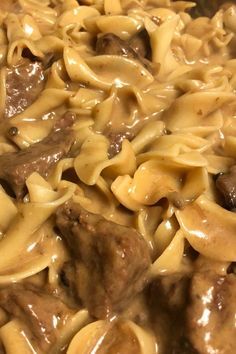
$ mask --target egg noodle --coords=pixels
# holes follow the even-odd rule
[[[215,186],[215,176],[230,169],[236,158],[236,51],[236,5],[230,4],[219,9],[213,17],[190,17],[194,2],[162,0],[20,0],[0,2],[0,109],[1,118],[0,154],[26,149],[48,136],[58,117],[69,111],[77,114],[72,128],[75,138],[69,157],[62,158],[46,179],[36,171],[26,179],[27,193],[23,200],[13,198],[4,188],[0,188],[0,288],[6,288],[14,283],[35,282],[43,288],[47,284],[56,296],[60,293],[60,268],[71,256],[57,232],[54,215],[58,207],[71,199],[90,212],[98,214],[118,224],[136,228],[149,245],[152,256],[149,278],[153,279],[159,276],[192,272],[192,258],[185,253],[187,245],[196,251],[201,259],[213,261],[224,276],[228,266],[236,260],[236,214],[220,206]],[[0,339],[6,354],[49,353],[87,354],[98,353],[98,340],[110,330],[111,323],[106,320],[94,320],[85,308],[79,307],[68,315],[56,329],[56,339],[45,351],[40,349],[28,335],[23,322],[18,317],[10,317],[4,310],[0,311]],[[47,66],[45,85],[32,104],[6,119],[7,81],[8,71],[26,57],[42,62],[50,55],[55,59]],[[94,44],[96,39],[107,33],[117,35],[121,40],[128,41],[142,30],[147,32],[151,50],[151,59],[144,61],[121,55],[97,53]],[[134,338],[139,354],[158,354],[158,343],[150,328],[143,327],[124,315],[126,326]],[[119,151],[109,155],[110,136],[124,135]],[[9,140],[5,134],[5,124],[17,128],[18,134]],[[68,172],[73,173],[77,178],[67,178]]]

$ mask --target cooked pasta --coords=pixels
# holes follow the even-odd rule
[[[232,354],[236,352],[236,267],[236,123],[236,1],[225,1],[115,0],[5,0],[0,2],[0,282],[0,353],[13,354],[181,354]]]

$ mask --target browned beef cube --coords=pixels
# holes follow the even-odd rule
[[[236,166],[233,166],[228,173],[220,175],[217,179],[216,182],[216,186],[224,198],[226,207],[230,209],[230,210],[236,208]]]
[[[174,274],[172,275],[168,275],[159,277],[152,282],[151,288],[153,296],[157,296],[155,300],[153,299],[157,306],[162,308],[171,313],[182,311],[185,307],[187,302],[187,296],[189,284],[189,279],[186,275],[178,274]]]
[[[31,336],[34,344],[40,348],[45,354],[48,349],[57,339],[57,330],[64,325],[63,323],[68,315],[72,315],[75,311],[69,308],[58,298],[32,285],[14,285],[0,291],[0,306],[6,311],[7,311],[12,318],[17,318],[21,320],[28,330],[28,332]]]
[[[67,128],[71,127],[73,124],[76,118],[76,114],[74,112],[68,111],[66,113],[57,119],[54,125],[54,129],[55,131],[62,130],[64,131]]]
[[[12,188],[18,198],[22,197],[24,194],[24,188],[26,179],[34,172],[38,172],[41,176],[46,177],[58,161],[62,158],[67,155],[72,145],[74,139],[72,130],[66,128],[64,131],[60,130],[51,132],[48,137],[24,150],[12,153],[6,153],[0,156],[0,178],[6,181]]]
[[[146,58],[150,59],[151,55],[151,51],[150,42],[148,34],[146,30],[142,30],[142,31],[133,36],[128,42],[111,33],[104,34],[98,38],[96,45],[96,50],[98,54],[113,55],[123,56],[129,58],[134,59],[138,59],[142,61],[142,59]]]
[[[231,354],[236,353],[236,328],[235,324],[236,314],[236,276],[232,274],[224,276],[220,276],[214,273],[205,272],[203,273],[197,273],[193,278],[190,291],[190,304],[187,313],[187,322],[189,338],[197,351],[201,354],[208,354],[212,353],[225,354]]]
[[[130,46],[128,42],[128,41],[123,40],[117,36],[111,33],[107,33],[98,38],[96,45],[96,50],[99,55],[105,54],[106,55],[115,55],[122,56],[135,59],[137,58],[137,53]]]
[[[6,84],[6,99],[5,116],[8,118],[20,113],[33,103],[38,97],[44,86],[44,81],[45,77],[42,63],[38,62],[31,62],[25,59],[17,65],[7,69]]]
[[[144,58],[151,59],[151,49],[149,36],[146,30],[142,30],[131,38],[129,42],[131,48],[138,54],[140,58]]]
[[[193,17],[205,16],[210,18],[214,16],[217,11],[224,5],[226,6],[234,3],[234,1],[224,0],[213,0],[209,1],[205,0],[195,0],[196,5],[190,12]]]
[[[92,315],[98,318],[105,318],[111,311],[118,311],[122,309],[132,297],[142,290],[146,282],[146,275],[150,262],[149,250],[145,241],[138,232],[134,229],[119,225],[105,219],[98,215],[87,212],[77,204],[73,203],[68,203],[58,210],[56,222],[74,257],[74,279],[70,268],[70,279],[69,283],[74,286],[75,293]]]
[[[121,150],[123,140],[126,139],[131,140],[133,137],[132,133],[128,131],[127,132],[113,133],[115,132],[108,133],[107,136],[110,141],[110,146],[108,152],[109,158],[111,158],[118,154]]]
[[[156,335],[158,346],[158,353],[163,354],[198,354],[192,347],[191,344],[186,336],[185,329],[185,311],[188,298],[189,282],[189,277],[183,274],[172,274],[170,275],[165,275],[158,277],[150,284],[147,295],[150,314],[150,320],[152,324],[152,329]]]

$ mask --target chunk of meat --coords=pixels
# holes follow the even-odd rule
[[[122,56],[130,58],[137,59],[137,54],[134,49],[130,47],[128,41],[123,40],[114,34],[110,33],[108,33],[99,37],[96,44],[96,52],[100,55],[104,54],[107,55],[115,55]]]
[[[205,272],[203,273],[197,273],[193,278],[190,293],[190,302],[187,313],[187,324],[189,337],[193,345],[198,352],[202,354],[210,354],[214,353],[221,354],[231,354],[236,352],[236,327],[235,323],[236,313],[236,276],[232,274],[224,276],[220,276],[214,273]]]
[[[175,343],[173,343],[171,354],[201,354],[194,349],[191,344],[187,338],[183,336],[184,337],[179,338]],[[169,352],[166,353],[169,354]]]
[[[152,287],[152,292],[159,295],[157,301],[157,305],[161,307],[166,309],[167,311],[172,313],[177,311],[181,311],[185,308],[187,301],[187,295],[189,284],[189,278],[180,274],[175,274],[173,275],[163,276],[158,278],[153,282]]]
[[[152,324],[152,327],[156,335],[159,349],[159,354],[197,354],[189,342],[185,335],[184,313],[188,298],[189,278],[180,274],[175,274],[173,275],[162,276],[155,279],[150,286],[147,295],[150,312],[150,320]]]
[[[42,63],[36,61],[34,62],[24,59],[17,65],[7,69],[6,82],[6,96],[5,117],[9,118],[13,116],[22,112],[35,101],[42,90],[44,86],[44,81],[45,77]]]
[[[236,3],[234,1],[220,0],[206,1],[208,0],[195,0],[194,2],[196,3],[196,7],[192,9],[191,10],[190,12],[193,17],[205,16],[210,18],[214,16],[215,13],[219,10],[221,6],[226,5],[226,7],[229,3],[229,6],[234,3]],[[192,0],[188,0],[190,1]]]
[[[224,198],[226,207],[231,210],[232,209],[236,208],[236,165],[232,167],[231,168],[228,173],[220,175],[218,177],[216,181],[216,186]]]
[[[74,280],[72,285],[78,297],[88,309],[92,315],[98,318],[105,318],[110,312],[121,310],[128,302],[133,297],[145,287],[147,271],[150,264],[150,256],[148,247],[145,241],[138,232],[134,229],[119,225],[105,219],[101,216],[87,212],[77,204],[73,203],[68,203],[58,210],[57,215],[56,223],[67,243],[75,259],[74,266]]]
[[[73,124],[76,118],[76,114],[73,112],[68,111],[62,116],[58,119],[56,121],[54,125],[54,130],[56,131],[60,130],[64,131],[67,128],[71,127]]]
[[[109,158],[111,158],[118,154],[121,150],[122,143],[124,139],[126,139],[130,140],[133,138],[133,134],[131,132],[127,131],[128,132],[119,133],[115,133],[113,132],[108,134],[107,136],[110,141],[110,145],[109,147],[108,154]]]
[[[151,49],[149,36],[147,31],[146,30],[142,30],[131,38],[129,42],[130,47],[141,57],[144,58],[151,59]]]
[[[44,70],[46,70],[52,66],[54,62],[60,59],[60,54],[56,52],[53,53],[53,52],[46,53],[43,57],[43,58],[35,56],[31,51],[30,49],[26,47],[26,48],[23,49],[22,53],[22,57],[30,60],[30,62],[40,62],[42,65]]]
[[[98,38],[96,45],[96,50],[98,54],[117,55],[127,57],[133,59],[138,59],[142,61],[142,59],[146,58],[150,59],[151,53],[151,49],[148,34],[145,29],[135,35],[128,41],[123,40],[117,36],[111,33],[104,34]]]
[[[128,41],[123,40],[117,36],[111,33],[104,34],[97,39],[96,48],[96,52],[100,55],[114,55],[123,56],[130,59],[139,60],[144,67],[151,72],[153,71],[153,65],[149,60],[151,57],[151,48],[149,38],[145,29],[135,35]]]
[[[0,305],[4,310],[8,312],[11,317],[20,319],[33,338],[34,344],[38,347],[45,353],[46,353],[48,349],[57,339],[58,330],[64,325],[69,315],[73,315],[75,311],[69,308],[58,298],[34,286],[14,285],[4,289],[0,290]]]
[[[6,181],[12,188],[18,198],[23,197],[24,193],[25,180],[34,172],[38,172],[42,177],[47,177],[51,170],[60,159],[67,155],[72,145],[74,138],[72,130],[68,129],[63,130],[53,131],[48,137],[24,150],[18,152],[6,153],[0,156],[0,178]]]

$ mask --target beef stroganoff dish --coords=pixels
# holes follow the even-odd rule
[[[236,1],[103,0],[0,0],[0,291],[0,353],[15,354],[236,354],[236,82]]]

